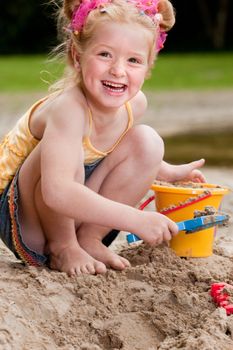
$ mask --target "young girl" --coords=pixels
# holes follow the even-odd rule
[[[129,266],[129,262],[107,248],[120,230],[130,231],[136,234],[149,244],[154,245],[170,240],[177,232],[177,225],[167,217],[155,212],[144,212],[134,208],[140,199],[144,196],[155,178],[167,181],[188,179],[194,181],[206,181],[198,168],[203,165],[204,159],[183,165],[173,166],[163,161],[164,148],[163,141],[153,129],[137,123],[145,112],[147,104],[146,98],[140,90],[159,50],[162,46],[166,36],[165,32],[174,25],[174,14],[172,4],[167,0],[85,0],[81,3],[77,0],[65,0],[59,16],[65,31],[65,49],[69,70],[56,92],[35,103],[18,122],[15,127],[4,139],[0,148],[0,183],[1,195],[0,230],[1,238],[17,257],[26,263],[37,266],[46,264],[50,268],[65,272],[71,275],[105,273],[107,267],[122,270]]]

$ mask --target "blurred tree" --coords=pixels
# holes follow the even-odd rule
[[[176,10],[176,24],[169,34],[166,46],[166,50],[168,49],[174,51],[196,51],[231,50],[233,49],[232,31],[233,15],[233,0],[199,0],[195,1],[187,0],[171,0]]]
[[[0,39],[0,53],[3,54],[15,53],[44,52],[49,50],[56,41],[56,27],[52,15],[52,6],[46,5],[45,1],[25,0],[10,0],[6,1],[1,1],[0,22],[0,30],[1,34]]]
[[[171,0],[177,12],[177,19],[176,24],[169,34],[166,44],[166,52],[173,51],[182,51],[219,50],[233,49],[232,33],[233,13],[233,0]],[[5,1],[1,0],[0,23],[0,54],[31,53],[44,53],[48,51],[57,44],[56,27],[54,16],[54,7],[47,3],[51,0],[9,0]]]
[[[198,4],[204,28],[206,34],[209,38],[213,45],[214,49],[223,49],[225,44],[226,38],[227,22],[229,17],[229,13],[230,1],[228,0],[219,0],[217,3],[217,11],[211,11],[213,5],[213,1],[203,0],[198,0]]]

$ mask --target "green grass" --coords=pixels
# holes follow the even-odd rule
[[[169,54],[161,53],[157,60],[150,79],[145,82],[145,89],[150,90],[158,90],[209,89],[222,89],[233,88],[233,52],[229,53],[221,53],[211,54],[207,53],[197,54]],[[39,55],[29,56],[0,56],[0,92],[34,91],[47,90],[49,84],[58,78],[61,74],[63,68],[61,64],[48,63],[45,55]]]
[[[233,52],[231,53],[207,54],[161,54],[158,59],[151,78],[145,85],[145,88],[151,90],[180,90],[229,89],[233,89]],[[233,134],[233,130],[228,130],[203,134],[193,134],[179,135],[165,138],[165,159],[172,163],[179,163],[188,162],[202,157],[206,159],[207,165],[219,165],[233,166],[233,150],[232,146]],[[34,92],[47,90],[49,85],[60,76],[63,69],[62,64],[49,63],[45,55],[25,56],[0,56],[0,92],[20,92],[29,91]]]
[[[145,89],[156,90],[162,90],[195,89],[218,89],[233,88],[233,52],[229,53],[220,53],[180,54],[168,54],[170,55],[163,54],[159,55],[156,62],[150,79],[145,84]]]
[[[49,85],[60,76],[63,68],[60,64],[56,64],[48,61],[47,57],[44,55],[28,55],[26,56],[0,56],[0,92],[12,92],[35,91],[40,91],[47,90]]]
[[[233,135],[233,130],[225,130],[225,131],[198,133],[179,135],[164,138],[165,146],[165,159],[169,162],[175,164],[179,164],[202,158],[206,158],[206,165],[211,166],[224,166],[233,167],[233,149],[232,145]]]

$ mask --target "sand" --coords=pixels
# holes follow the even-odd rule
[[[0,350],[107,350],[111,349],[136,350],[228,350],[233,349],[233,315],[227,316],[225,310],[216,306],[209,293],[211,284],[215,282],[226,282],[233,285],[233,226],[232,218],[227,228],[218,228],[212,255],[206,258],[180,258],[168,247],[164,245],[152,248],[142,244],[135,247],[129,247],[124,239],[124,235],[113,245],[112,249],[121,250],[121,254],[130,260],[132,267],[122,272],[110,270],[103,276],[85,276],[70,278],[64,274],[50,270],[24,266],[0,243]],[[211,168],[205,167],[204,171],[209,182],[233,188],[233,170],[225,168]],[[233,203],[233,194],[232,191],[223,201],[222,210],[232,215]]]

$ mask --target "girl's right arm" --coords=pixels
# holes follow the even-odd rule
[[[87,188],[84,184],[83,153],[82,144],[82,140],[85,127],[85,118],[83,110],[78,106],[76,102],[70,101],[69,105],[61,105],[55,106],[54,110],[47,123],[41,143],[41,173],[42,195],[46,205],[55,211],[65,216],[74,218],[80,222],[85,222],[122,230],[129,231],[136,234],[146,242],[153,244],[164,239],[169,240],[171,236],[177,232],[177,227],[175,223],[166,217],[158,213],[144,212],[129,206],[113,201],[102,196]]]

